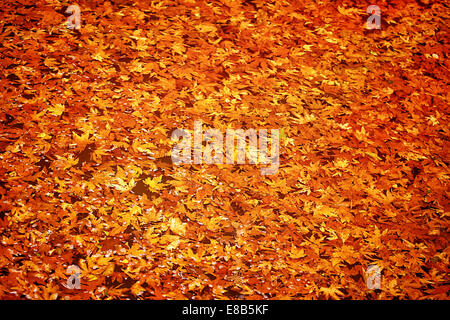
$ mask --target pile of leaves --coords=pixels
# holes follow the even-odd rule
[[[65,9],[73,3],[65,0],[2,0],[0,6],[0,299],[449,299],[448,110],[448,5],[443,1],[376,1],[381,10],[381,30],[366,28],[368,1],[164,0],[80,0],[82,25],[80,31],[67,29]],[[171,132],[179,127],[192,131],[194,120],[203,121],[203,129],[280,129],[280,165],[277,174],[261,175],[261,164],[211,164],[173,165]],[[365,270],[375,264],[381,269],[381,289],[369,290]],[[71,264],[80,267],[80,289],[71,289],[67,284]]]

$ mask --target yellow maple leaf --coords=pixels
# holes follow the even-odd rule
[[[327,297],[331,297],[338,300],[340,299],[339,295],[342,296],[344,295],[340,290],[335,287],[331,287],[327,288],[323,287],[319,289],[321,290],[320,291],[324,293]]]
[[[359,9],[356,7],[351,7],[347,8],[343,7],[339,7],[337,8],[339,12],[340,13],[344,15],[349,16],[356,15],[360,13],[360,9]]]
[[[46,140],[53,138],[51,137],[53,136],[46,134],[48,133],[43,132],[41,134],[40,132],[37,136],[37,137],[42,138]]]
[[[51,106],[47,109],[50,113],[51,114],[56,116],[60,116],[64,111],[65,110],[65,106],[63,104],[59,104],[59,103],[52,106]]]
[[[175,233],[179,235],[184,235],[186,231],[186,226],[184,223],[183,224],[179,218],[171,218],[170,221],[170,230]]]
[[[292,246],[291,250],[289,254],[290,257],[294,259],[298,259],[303,257],[306,256],[305,252],[303,248],[300,248],[300,249],[293,246]]]
[[[107,266],[104,270],[102,274],[105,276],[110,276],[114,271],[115,266],[114,262],[112,262],[107,265]]]
[[[131,288],[131,292],[135,295],[138,296],[146,291],[145,290],[139,283],[140,282],[136,282]]]
[[[62,169],[65,170],[77,164],[79,160],[78,158],[74,158],[74,156],[73,155],[69,155],[67,158],[62,156],[56,155],[57,159],[59,160],[62,165]]]
[[[83,132],[83,133],[80,137],[77,133],[73,132],[73,140],[81,147],[82,145],[82,147],[86,146],[86,145],[89,141],[89,132]]]
[[[151,154],[155,153],[152,150],[156,149],[156,146],[152,143],[147,143],[139,144],[139,143],[138,139],[135,139],[132,144],[132,148],[135,152],[139,152]]]
[[[93,151],[92,156],[93,160],[96,162],[97,162],[101,161],[102,157],[100,156],[104,155],[108,155],[107,149],[106,151],[104,148],[105,147],[100,146]]]
[[[104,58],[108,58],[110,56],[102,50],[101,50],[99,51],[98,51],[94,54],[92,56],[93,59],[102,62]]]
[[[214,25],[210,24],[201,24],[194,27],[200,32],[213,32],[217,31],[217,29]]]
[[[110,186],[120,191],[128,191],[134,188],[134,187],[136,183],[134,179],[133,178],[128,182],[121,178],[116,178],[115,183],[110,184]]]
[[[148,186],[148,187],[150,191],[156,192],[162,189],[166,185],[163,183],[161,183],[162,177],[162,175],[159,176],[152,179],[149,177],[142,181]]]
[[[185,46],[182,43],[176,42],[172,45],[172,50],[176,53],[181,54],[179,55],[183,55],[186,50]]]

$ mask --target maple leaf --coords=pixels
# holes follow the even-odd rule
[[[52,138],[52,136],[47,134],[48,133],[43,132],[41,134],[40,132],[37,136],[37,137],[42,138],[47,140]]]
[[[298,259],[306,256],[305,252],[303,248],[299,248],[293,247],[292,246],[291,251],[289,256],[294,259]]]
[[[56,104],[47,108],[47,111],[51,114],[56,116],[60,116],[65,110],[65,106],[62,104],[58,104],[60,103]]]
[[[324,293],[326,296],[327,297],[331,297],[337,300],[340,300],[340,296],[341,298],[344,294],[336,287],[333,286],[328,288],[322,287],[321,287],[319,291]]]
[[[355,15],[363,13],[362,10],[356,7],[348,7],[346,8],[342,6],[338,6],[338,8],[337,8],[339,12],[340,13],[344,15],[349,16]]]
[[[137,282],[133,284],[131,288],[131,292],[135,295],[138,296],[145,292],[145,289]]]
[[[172,45],[172,49],[174,52],[179,54],[182,55],[184,54],[186,50],[185,46],[181,43],[177,43],[177,42]]]
[[[0,299],[318,299],[448,299],[448,176],[448,90],[444,79],[448,78],[445,16],[449,15],[443,1],[422,0],[381,8],[381,30],[367,30],[367,8],[347,2],[289,1],[285,4],[227,0],[204,3],[197,1],[99,1],[97,6],[82,7],[83,29],[69,31],[60,0],[35,0],[33,5],[19,5],[13,1],[2,1],[1,65],[2,79],[0,125],[0,231],[3,235],[0,250]],[[173,166],[169,156],[174,145],[170,134],[177,129],[191,130],[196,120],[202,120],[206,129],[278,129],[280,133],[280,169],[268,178],[253,163]],[[375,260],[383,269],[383,290],[367,290],[361,266]],[[81,271],[81,290],[71,290],[67,285],[69,265],[77,265]],[[257,155],[258,146],[245,150]]]
[[[109,154],[107,150],[105,150],[103,146],[99,146],[101,147],[97,147],[92,153],[92,159],[97,162],[100,162],[102,158],[102,156],[107,156]]]
[[[102,59],[107,59],[109,56],[109,54],[108,54],[102,50],[98,50],[98,51],[91,55],[92,59],[102,62],[104,60]]]
[[[179,218],[171,218],[169,222],[170,224],[170,230],[175,233],[181,235],[185,235],[186,230],[186,226],[184,223],[183,224]]]
[[[142,143],[142,144],[137,140],[139,139],[135,139],[132,144],[132,149],[136,152],[149,153],[147,154],[153,155],[156,148],[156,146],[152,143]]]
[[[155,192],[157,192],[164,188],[167,185],[161,182],[162,178],[162,175],[161,175],[154,178],[153,179],[149,177],[142,181],[148,186],[148,187],[150,191]]]
[[[65,170],[66,170],[77,164],[79,160],[78,158],[74,158],[74,156],[72,155],[67,156],[69,157],[65,157],[57,155],[56,155],[56,157],[62,165],[62,169]]]
[[[116,178],[114,183],[109,184],[109,185],[122,192],[129,191],[135,187],[136,183],[134,179],[133,178],[128,181],[128,182],[125,180],[121,178]]]
[[[217,30],[217,29],[214,25],[210,24],[200,24],[195,26],[195,28],[199,31],[204,33],[211,32],[216,32]]]

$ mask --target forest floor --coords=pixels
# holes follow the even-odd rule
[[[443,1],[377,1],[381,14],[381,29],[368,29],[368,1],[235,1],[231,0],[95,1],[80,0],[81,29],[67,29],[65,10],[72,2],[55,0],[2,0],[0,6],[0,299],[449,299],[448,98],[448,22],[450,11]],[[263,174],[264,164],[173,164],[173,130],[185,129],[192,133],[195,121],[202,121],[202,129],[279,130],[279,166],[274,174]],[[372,265],[380,271],[378,287],[371,287],[378,279],[365,271]]]

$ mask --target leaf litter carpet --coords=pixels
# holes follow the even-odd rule
[[[72,2],[52,0],[2,0],[0,7],[0,107],[0,299],[449,299],[448,104],[448,5],[443,1],[376,1],[381,10],[381,30],[366,28],[368,1],[188,1],[80,1],[82,29],[68,30],[66,9]],[[275,175],[261,175],[262,164],[173,164],[171,134],[176,128],[191,130],[198,119],[205,129],[280,129],[279,168]],[[375,290],[368,289],[366,269],[375,264],[381,271],[381,286]],[[80,289],[67,286],[71,265],[79,267]]]

